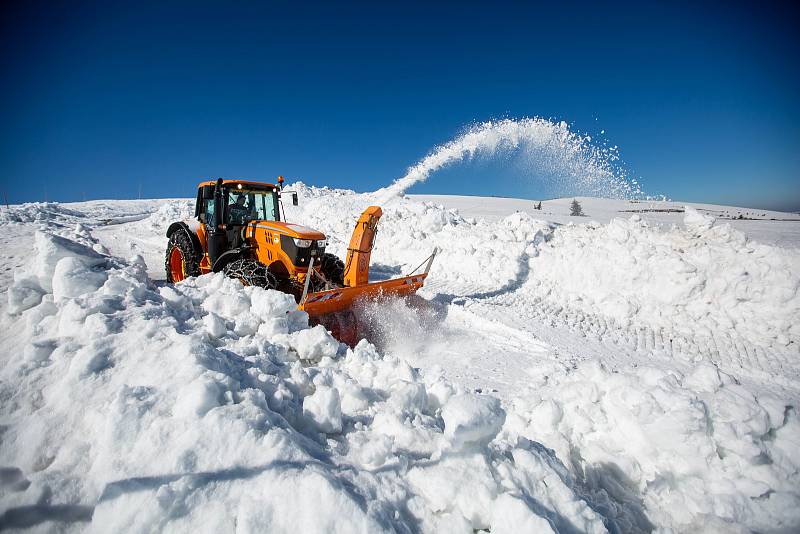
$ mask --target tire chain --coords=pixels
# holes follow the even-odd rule
[[[267,270],[266,266],[252,259],[238,259],[227,264],[223,269],[223,273],[230,278],[237,279],[245,286],[256,286],[268,289],[275,289],[278,284],[277,278]]]

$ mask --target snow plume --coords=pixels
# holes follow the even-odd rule
[[[637,198],[642,193],[636,181],[628,181],[620,171],[617,163],[619,159],[616,148],[602,147],[592,144],[592,138],[572,132],[566,122],[555,122],[537,117],[516,120],[510,119],[483,122],[473,126],[460,136],[438,147],[408,170],[406,175],[374,193],[377,201],[384,202],[403,193],[415,184],[425,181],[433,173],[448,165],[473,158],[478,155],[493,156],[521,151],[527,158],[527,163],[531,168],[545,173],[562,188],[573,194],[584,194],[614,198]]]

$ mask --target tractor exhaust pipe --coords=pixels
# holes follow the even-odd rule
[[[219,178],[216,183],[214,190],[213,202],[214,206],[214,219],[209,226],[213,230],[209,233],[208,240],[208,254],[211,265],[214,265],[219,257],[227,248],[227,238],[225,231],[222,227],[224,218],[223,209],[224,211],[224,200],[223,179]]]

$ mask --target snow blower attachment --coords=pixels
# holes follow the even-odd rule
[[[370,206],[362,214],[353,232],[344,262],[332,254],[326,253],[327,237],[322,233],[281,219],[281,196],[291,194],[293,204],[298,205],[296,192],[283,191],[283,178],[279,177],[277,186],[265,183],[223,179],[201,183],[198,188],[194,220],[172,223],[167,232],[168,242],[165,265],[168,282],[178,282],[188,277],[214,272],[222,272],[246,284],[281,290],[294,295],[300,309],[308,313],[312,322],[323,324],[342,340],[349,342],[356,334],[352,331],[354,320],[352,308],[359,300],[386,296],[404,296],[413,294],[422,286],[435,256],[436,250],[412,273],[400,278],[375,282],[369,282],[370,257],[382,210],[376,206]]]

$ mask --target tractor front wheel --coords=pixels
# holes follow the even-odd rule
[[[189,238],[184,231],[176,231],[170,236],[166,252],[165,266],[167,281],[171,283],[177,283],[191,276],[197,276],[200,274],[199,267],[199,259]]]
[[[344,271],[345,267],[343,261],[333,254],[328,253],[324,253],[320,260],[320,271],[327,281],[328,281],[339,286],[344,286]]]
[[[245,286],[257,286],[268,289],[274,289],[277,285],[276,277],[272,273],[268,272],[267,267],[254,259],[244,258],[229,262],[223,269],[223,273],[230,278],[237,279]]]

